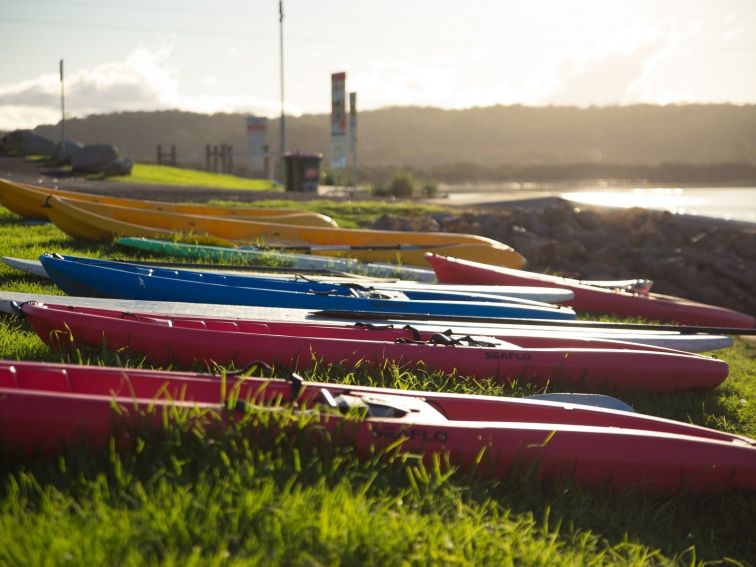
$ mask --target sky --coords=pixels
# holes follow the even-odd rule
[[[346,71],[348,91],[356,91],[359,110],[396,106],[427,106],[455,109],[502,104],[599,106],[644,103],[756,103],[756,0],[301,0],[283,0],[284,94],[286,115],[330,112],[330,73]],[[61,119],[59,60],[64,59],[66,118],[129,110],[179,109],[206,113],[239,112],[271,117],[281,114],[279,0],[0,0],[0,36],[4,50],[0,59],[0,131],[56,123]]]

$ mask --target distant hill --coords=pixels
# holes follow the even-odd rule
[[[448,181],[600,177],[679,177],[702,181],[756,179],[756,105],[635,105],[599,108],[500,106],[459,110],[411,107],[396,107],[362,112],[359,116],[359,162],[361,170],[376,175],[402,166],[439,179]],[[66,136],[86,143],[105,142],[117,144],[122,153],[140,161],[155,161],[156,145],[176,146],[180,164],[203,167],[205,145],[231,144],[235,148],[237,165],[242,168],[246,147],[244,114],[201,114],[178,111],[112,113],[66,121]],[[287,142],[288,148],[325,154],[327,163],[329,148],[329,117],[324,114],[287,117]],[[278,120],[269,121],[268,142],[271,148],[278,148]],[[36,127],[37,132],[55,140],[59,133],[57,125]]]

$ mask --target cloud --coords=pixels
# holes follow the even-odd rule
[[[52,107],[16,105],[0,105],[0,131],[11,131],[17,129],[22,129],[31,128],[41,124],[53,124],[58,122],[60,118],[60,108],[56,110]]]
[[[676,35],[663,27],[653,28],[635,27],[616,35],[606,42],[589,49],[578,50],[560,57],[545,74],[538,90],[542,103],[589,106],[594,105],[627,104],[638,102],[647,94],[649,80],[653,71],[667,54],[674,49],[678,41]]]
[[[420,62],[397,60],[349,75],[350,81],[360,92],[369,93],[370,100],[364,99],[363,108],[391,105],[424,105],[458,108],[504,104],[549,105],[596,105],[629,104],[654,99],[653,75],[667,58],[678,48],[680,39],[675,29],[666,23],[653,26],[634,26],[606,38],[596,38],[588,47],[555,54],[521,48],[513,59],[511,54],[483,48],[468,51],[458,57],[438,58]]]
[[[154,51],[140,48],[128,55],[124,61],[104,63],[91,69],[79,69],[65,76],[67,115],[74,116],[117,110],[129,110],[147,107],[164,108],[176,94],[177,86],[174,73],[166,64],[171,53],[171,47],[163,47]],[[35,115],[45,115],[51,108],[60,108],[60,82],[57,74],[44,74],[35,79],[0,88],[0,108],[10,106],[25,110],[30,119]]]
[[[270,116],[276,114],[280,107],[277,101],[245,96],[211,95],[198,92],[184,93],[178,78],[178,69],[171,64],[172,46],[163,46],[156,49],[138,48],[126,56],[124,60],[104,63],[88,69],[78,69],[65,75],[66,117],[78,117],[99,113],[122,111],[176,109],[207,113],[222,112],[249,112]],[[57,123],[60,117],[60,85],[58,73],[39,75],[36,79],[0,86],[0,131],[18,128],[30,128],[43,123]],[[301,113],[298,107],[290,105],[286,111],[293,114]]]
[[[460,62],[457,58],[439,58],[424,61],[420,64],[405,60],[397,59],[372,66],[369,70],[361,69],[349,74],[349,91],[355,90],[365,95],[361,104],[363,109],[399,105],[434,106],[449,108],[456,108],[461,101],[456,87],[459,79],[458,69]]]

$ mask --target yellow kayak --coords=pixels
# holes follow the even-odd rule
[[[428,266],[424,253],[431,252],[507,267],[521,267],[524,263],[523,257],[513,249],[492,239],[470,234],[427,232],[415,232],[309,227],[228,218],[222,219],[204,216],[136,210],[102,204],[78,202],[52,196],[47,201],[49,218],[63,231],[74,238],[108,242],[119,236],[130,236],[220,244],[228,246],[247,244],[274,247],[296,246],[299,252],[311,252],[320,255],[345,256],[373,262],[397,262],[410,265]],[[177,216],[183,217],[182,222],[187,223],[181,228],[168,228],[170,222],[178,222]]]
[[[183,204],[146,200],[123,198],[41,187],[0,178],[0,203],[13,212],[26,218],[48,220],[47,210],[43,205],[46,196],[53,195],[84,203],[100,203],[139,209],[222,217],[260,219],[272,222],[310,226],[337,227],[336,221],[327,216],[315,212],[276,208],[233,207],[193,204]]]

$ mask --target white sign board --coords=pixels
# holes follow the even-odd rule
[[[331,77],[332,89],[331,130],[331,169],[347,169],[349,146],[347,122],[346,95],[346,73],[333,73]]]
[[[266,148],[267,118],[262,117],[247,116],[246,121],[248,167],[251,172],[260,171],[264,169],[265,165]]]

